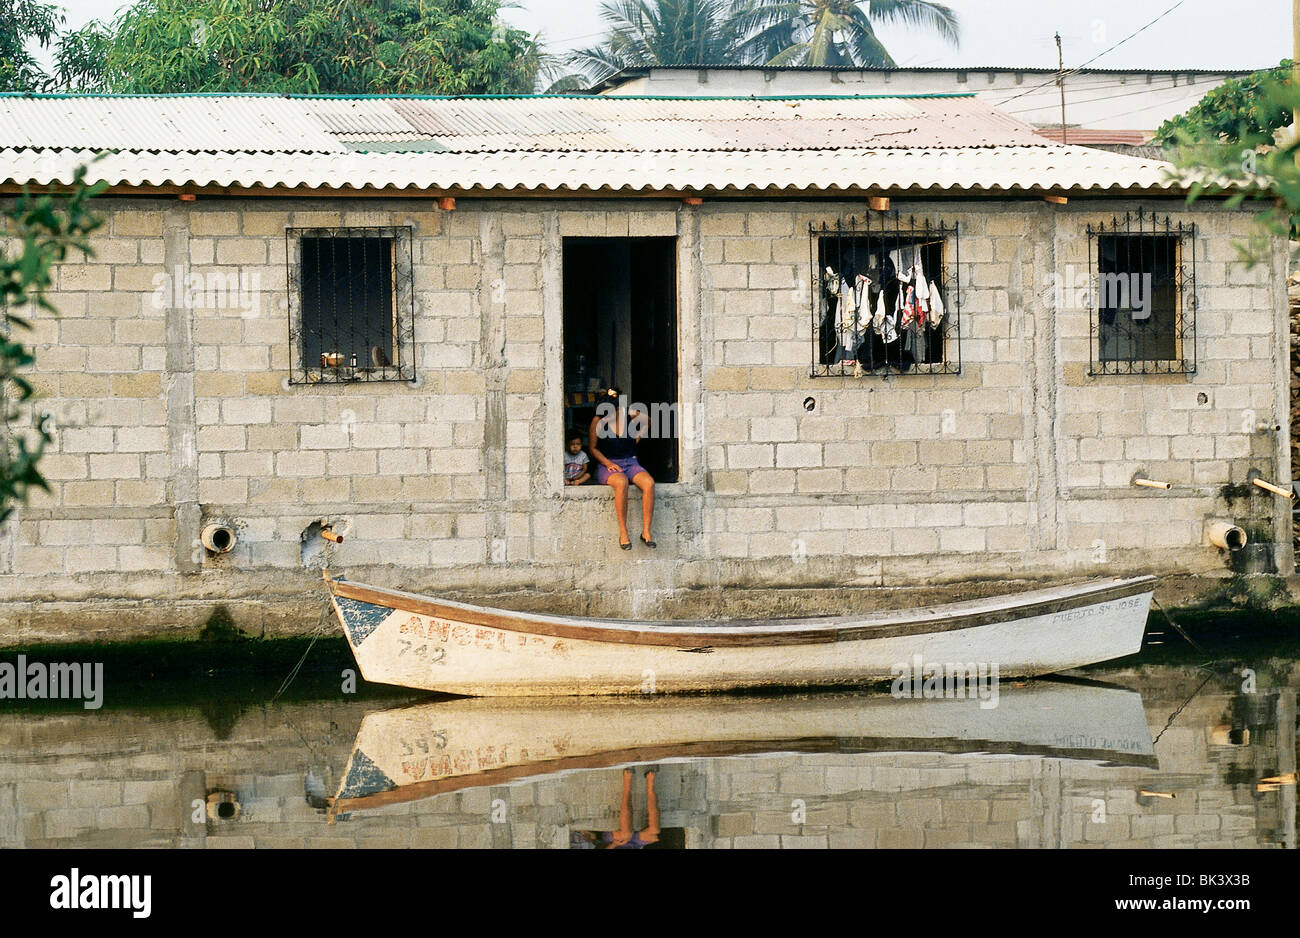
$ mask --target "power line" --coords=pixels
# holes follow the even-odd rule
[[[1175,90],[1172,86],[1167,89],[1142,89],[1121,93],[1097,96],[1093,98],[1075,99],[1068,102],[1072,105],[1084,105],[1113,100],[1139,95],[1149,95],[1158,90]],[[1040,110],[1046,110],[1055,106],[1055,102],[1046,102],[1040,105],[1006,110],[1005,113],[1012,114],[1022,114]],[[1167,101],[1161,101],[1150,105],[1154,107],[1171,103]],[[1205,88],[1207,92],[1217,86],[1217,82],[1214,86],[1206,84]],[[1196,87],[1190,85],[1181,87]]]
[[[1106,116],[1111,119],[1116,118],[1123,117],[1149,110],[1156,105],[1152,105],[1150,106],[1142,107],[1117,114],[1110,114]]]
[[[1000,102],[995,106],[1000,107],[1018,98],[1059,82],[1069,75],[1076,73],[1141,33],[1176,9],[1183,4],[1186,0],[1178,0],[1173,5],[1154,19],[1079,66],[1063,73],[1043,84]]]
[[[1133,89],[1140,83],[1149,91],[1171,91],[1183,88],[1208,87],[1216,87],[1224,81],[1229,79],[1222,76],[1199,78],[1176,85],[1172,84],[1141,81],[1135,79],[1125,80],[1118,79],[1086,83],[1079,82],[1071,86],[1077,93],[1086,93],[1116,89]],[[986,92],[975,92],[991,94],[1009,89],[992,89]],[[1044,90],[1050,86],[1042,86],[1038,89],[1030,89],[1030,93],[1036,90]]]

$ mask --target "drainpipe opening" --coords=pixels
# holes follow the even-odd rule
[[[1231,551],[1238,551],[1244,548],[1248,542],[1248,537],[1244,529],[1229,522],[1223,521],[1212,521],[1207,528],[1207,534],[1211,544],[1219,549]]]
[[[233,529],[227,525],[219,523],[210,523],[203,528],[200,536],[200,540],[205,549],[215,554],[224,554],[232,550],[237,541],[237,537]]]

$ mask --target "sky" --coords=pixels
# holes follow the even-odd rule
[[[1185,0],[1152,26],[1110,51],[1105,51],[1175,5],[1175,0],[966,0],[946,0],[960,19],[962,40],[956,49],[914,27],[885,26],[877,30],[884,44],[901,66],[1003,66],[1055,67],[1058,61],[1053,34],[1061,32],[1066,67],[1078,67],[1104,51],[1093,67],[1174,69],[1178,68],[1255,69],[1273,65],[1291,54],[1290,3],[1286,0],[1236,0],[1227,6],[1220,0]],[[504,19],[530,32],[541,32],[553,53],[598,42],[603,32],[599,0],[517,0],[514,8],[503,11]],[[69,24],[77,28],[92,19],[111,18],[122,0],[63,0]]]

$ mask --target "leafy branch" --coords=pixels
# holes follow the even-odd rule
[[[35,433],[15,431],[36,394],[34,387],[20,372],[35,363],[34,352],[14,334],[20,331],[31,331],[30,311],[43,311],[58,315],[48,295],[54,286],[54,269],[74,250],[93,257],[88,236],[103,223],[89,209],[87,201],[103,190],[105,183],[85,184],[86,167],[79,167],[70,194],[63,196],[52,189],[38,196],[25,192],[5,214],[5,240],[0,250],[0,366],[0,490],[0,523],[8,519],[17,503],[25,503],[33,487],[48,491],[48,485],[37,466],[52,436],[46,417],[33,421]]]

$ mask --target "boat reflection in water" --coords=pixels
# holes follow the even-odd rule
[[[955,753],[1034,756],[1088,761],[1117,766],[1158,768],[1141,696],[1125,687],[1051,680],[1001,688],[992,707],[978,699],[901,699],[881,693],[830,693],[775,697],[746,696],[444,700],[367,714],[330,810],[331,821],[346,813],[419,800],[440,794],[574,771],[729,756],[790,753]]]

